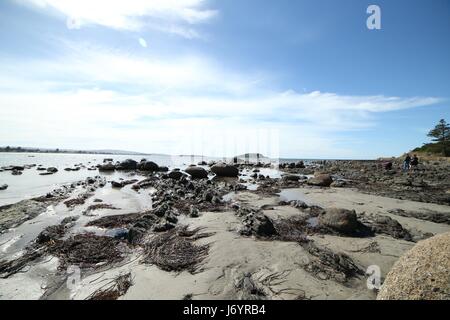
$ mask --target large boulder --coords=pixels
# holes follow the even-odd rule
[[[307,184],[315,186],[328,187],[330,186],[333,181],[331,175],[327,174],[317,174],[312,178],[308,179]]]
[[[116,167],[117,170],[136,170],[137,168],[137,161],[130,159],[126,159],[128,160],[123,161],[119,164]]]
[[[300,180],[300,176],[296,175],[288,174],[289,175],[284,175],[282,176],[282,180],[286,182],[288,181],[297,182]]]
[[[192,178],[197,179],[203,179],[208,177],[208,173],[207,172],[204,168],[195,166],[196,165],[191,165],[185,169],[185,172],[189,174]]]
[[[184,174],[180,171],[176,169],[175,169],[169,173],[168,176],[168,177],[172,179],[177,180],[181,179],[181,178],[183,175]]]
[[[256,235],[264,237],[269,237],[277,234],[277,232],[270,218],[269,219],[266,215],[260,214],[262,215],[256,215],[254,221],[253,228],[256,234]]]
[[[419,242],[410,250],[397,261],[387,275],[377,297],[378,300],[450,300],[450,231]]]
[[[319,216],[319,223],[325,226],[335,230],[342,233],[350,233],[354,232],[357,228],[359,224],[358,223],[356,212],[354,210],[350,210],[337,208],[328,208],[324,213]]]
[[[305,168],[305,165],[303,161],[300,161],[296,163],[295,166],[297,168]]]
[[[240,233],[245,236],[252,236],[252,235],[265,238],[277,235],[277,232],[273,224],[272,220],[265,215],[261,213],[252,213],[247,215],[244,219],[242,229],[241,227]]]
[[[143,160],[138,165],[138,169],[142,171],[148,171],[155,172],[159,170],[159,166],[155,163],[151,161]]]
[[[211,167],[211,171],[220,177],[236,177],[239,175],[239,171],[237,167],[223,163],[220,163],[216,164]]]
[[[99,165],[98,167],[99,171],[114,171],[115,169],[115,165],[113,163],[109,162],[110,163],[106,163],[102,165]]]
[[[371,220],[369,224],[372,230],[376,233],[382,233],[387,234],[397,239],[404,239],[408,241],[412,241],[412,237],[408,230],[404,229],[402,225],[397,221],[388,216],[377,215],[372,217],[372,222]]]
[[[8,186],[7,184],[2,184],[4,185],[0,185],[0,190],[5,190],[9,187]]]
[[[14,175],[21,175],[22,173],[23,172],[19,170],[15,170],[15,169],[11,171],[11,174]]]

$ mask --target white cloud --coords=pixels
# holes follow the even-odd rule
[[[145,39],[141,38],[138,39],[140,45],[145,48],[147,48],[147,43]]]
[[[44,81],[55,80],[56,85],[65,85],[68,81],[73,88],[73,82],[95,86],[99,84],[108,85],[121,85],[124,89],[129,86],[157,94],[171,90],[182,90],[187,91],[200,90],[204,93],[213,91],[233,93],[238,93],[254,86],[255,81],[262,79],[260,74],[250,75],[244,75],[227,70],[205,57],[197,55],[161,57],[147,54],[143,56],[117,50],[113,50],[81,43],[81,44],[62,42],[59,53],[55,59],[28,59],[19,63],[13,60],[0,60],[6,82],[13,81],[5,75],[10,74],[14,79],[19,78],[37,81]]]
[[[251,139],[251,130],[276,130],[280,136],[280,150],[284,156],[321,157],[362,157],[357,151],[339,147],[339,133],[365,128],[372,125],[371,117],[372,113],[431,104],[437,101],[429,98],[396,99],[394,104],[389,97],[349,97],[320,93],[300,94],[291,92],[243,99],[222,99],[210,97],[173,97],[169,94],[155,99],[145,95],[127,95],[112,91],[93,89],[57,93],[53,92],[22,94],[0,92],[0,115],[0,144],[12,144],[11,141],[26,141],[28,145],[81,147],[88,148],[117,148],[176,154],[198,152],[199,147],[203,153],[210,155],[230,154],[230,152],[261,151],[254,143],[248,150],[232,148],[225,149],[224,139],[231,139],[236,143],[243,139]]]
[[[64,16],[68,22],[68,27],[74,27],[78,28],[87,25],[99,25],[110,28],[137,31],[149,26],[153,26],[160,30],[187,36],[192,37],[197,34],[188,26],[205,22],[214,17],[218,12],[214,10],[204,9],[206,0],[129,0],[125,1],[119,0],[81,0],[77,1],[69,0],[15,0],[19,3],[32,6],[33,7],[50,13],[54,12]]]
[[[224,138],[231,137],[240,142],[257,129],[279,131],[281,155],[286,156],[315,157],[367,157],[367,150],[348,150],[349,141],[343,139],[341,134],[354,130],[364,130],[377,126],[375,114],[437,104],[441,99],[430,97],[399,97],[342,95],[334,93],[283,91],[270,90],[270,83],[260,83],[258,77],[227,69],[201,56],[175,57],[139,56],[128,53],[90,46],[66,43],[56,59],[52,60],[29,59],[20,61],[0,57],[0,106],[0,145],[18,145],[97,149],[101,148],[122,149],[161,153],[192,153],[192,145],[200,146],[202,153],[213,155],[224,153]],[[257,152],[257,144],[248,142],[253,149],[228,149],[234,152]]]

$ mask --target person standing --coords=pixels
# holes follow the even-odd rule
[[[419,163],[419,160],[416,154],[414,154],[411,160],[411,164],[410,162],[411,167],[417,167]]]
[[[408,171],[410,167],[411,162],[411,158],[409,154],[407,154],[403,163],[403,171]]]

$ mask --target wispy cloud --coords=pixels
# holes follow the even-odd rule
[[[88,25],[98,25],[115,29],[138,31],[145,29],[147,27],[167,32],[177,34],[189,38],[197,37],[200,35],[191,26],[208,21],[217,15],[217,11],[205,8],[205,0],[129,0],[125,1],[117,0],[83,0],[79,1],[67,0],[16,0],[20,4],[27,5],[50,14],[57,14],[65,18],[69,28],[81,28]]]

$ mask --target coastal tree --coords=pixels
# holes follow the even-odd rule
[[[432,140],[436,142],[443,142],[441,143],[448,142],[450,139],[450,125],[446,123],[445,119],[441,119],[434,129],[433,129],[429,131],[428,136],[433,138]]]

